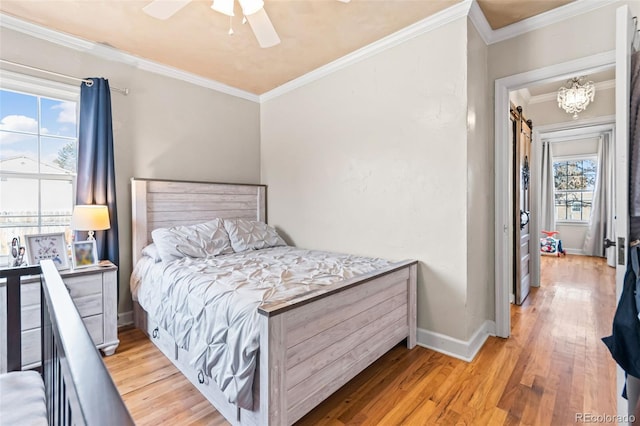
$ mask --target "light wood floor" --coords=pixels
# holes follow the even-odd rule
[[[615,365],[600,338],[610,333],[615,304],[614,270],[599,259],[568,255],[564,258],[543,257],[542,287],[533,290],[523,306],[512,308],[512,337],[508,339],[490,338],[471,364],[419,347],[409,351],[404,346],[397,346],[300,421],[304,425],[425,424],[522,425],[564,425],[576,423],[576,413],[616,414]],[[141,425],[228,424],[138,329],[128,329],[120,332],[121,343],[115,355],[104,359],[135,421]]]

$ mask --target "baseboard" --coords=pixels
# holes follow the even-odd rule
[[[134,323],[133,318],[133,311],[130,311],[126,312],[118,313],[118,327],[122,327],[124,326],[131,325]]]
[[[577,255],[585,255],[584,251],[580,249],[566,248],[564,249],[566,254]]]
[[[494,321],[486,320],[476,331],[470,339],[466,341],[461,340],[442,334],[419,328],[417,331],[417,344],[432,350],[469,362],[473,360],[489,336],[495,336],[496,326]]]

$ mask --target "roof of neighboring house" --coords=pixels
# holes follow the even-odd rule
[[[61,174],[72,174],[72,172],[55,165],[40,161],[40,169],[38,169],[38,161],[28,156],[16,156],[3,159],[0,159],[0,171],[7,172],[30,173]]]

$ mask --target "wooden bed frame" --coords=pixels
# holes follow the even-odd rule
[[[160,349],[207,398],[231,424],[252,425],[289,425],[298,420],[394,346],[405,339],[410,350],[416,343],[416,283],[417,261],[407,261],[394,264],[388,268],[337,283],[319,291],[310,292],[285,303],[265,304],[259,307],[260,319],[260,347],[258,364],[253,386],[254,410],[247,410],[230,403],[214,383],[209,386],[209,378],[190,367],[188,353],[178,347],[168,333],[157,326],[157,322],[134,301],[134,319],[137,327],[145,331]],[[140,256],[142,248],[151,242],[151,231],[156,228],[198,223],[217,218],[244,218],[266,222],[266,185],[228,184],[142,179],[132,178],[132,232],[134,265]]]

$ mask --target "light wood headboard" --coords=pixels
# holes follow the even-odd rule
[[[242,218],[266,222],[266,185],[196,182],[131,178],[132,194],[132,251],[134,266],[137,261],[143,248],[152,241],[151,232],[157,228],[200,223],[217,218]]]

